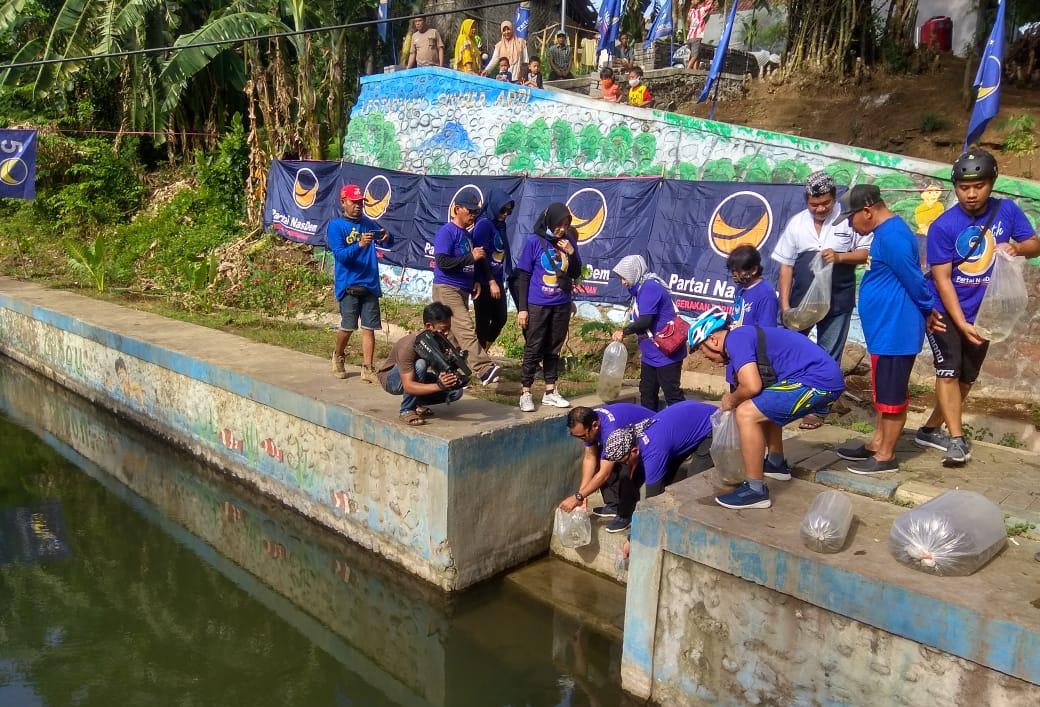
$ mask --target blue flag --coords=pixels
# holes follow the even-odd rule
[[[657,9],[655,17],[646,38],[644,45],[644,49],[648,49],[655,40],[672,35],[673,31],[673,19],[672,0],[664,0],[663,4]]]
[[[596,28],[600,36],[596,50],[598,63],[598,56],[604,49],[611,51],[619,33],[622,4],[622,0],[603,0],[597,21]]]
[[[530,20],[530,2],[521,2],[517,9],[513,23],[514,27],[514,35],[518,38],[527,39],[529,30]]]
[[[978,90],[967,133],[964,144],[964,150],[968,150],[969,146],[980,139],[988,123],[999,111],[1002,63],[1004,52],[1004,34],[1005,0],[1000,0],[995,22],[982,55],[978,71],[973,84]]]
[[[385,43],[388,41],[388,31],[389,23],[385,21],[389,19],[389,0],[379,0],[377,11],[378,13],[378,19],[381,20],[376,27],[381,40]]]
[[[32,200],[35,196],[35,175],[36,143],[37,134],[35,130],[0,130],[0,197]]]
[[[698,102],[705,102],[709,96],[712,87],[723,67],[733,27],[735,22],[738,0],[733,0],[729,15],[718,43],[704,88],[698,98]]]

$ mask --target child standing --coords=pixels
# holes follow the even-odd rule
[[[652,108],[655,104],[654,99],[644,81],[642,68],[638,66],[633,66],[628,71],[629,81],[628,104],[635,106]]]
[[[600,88],[601,98],[606,101],[616,103],[620,101],[620,86],[615,82],[613,70],[608,67],[604,67],[600,72]]]
[[[498,64],[499,70],[495,77],[497,80],[512,83],[512,75],[510,67],[510,60],[506,57],[500,57]]]
[[[778,297],[773,287],[762,279],[761,253],[752,245],[744,245],[738,247],[731,252],[727,260],[727,267],[737,288],[734,302],[733,317],[733,327],[748,326],[777,327],[779,308]]]

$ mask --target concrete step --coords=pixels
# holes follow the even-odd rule
[[[607,533],[606,526],[609,521],[592,516],[592,535],[590,544],[580,548],[569,548],[562,546],[554,533],[552,537],[550,547],[551,554],[570,563],[622,584],[627,584],[627,562],[624,571],[619,572],[616,563],[621,554],[623,544],[628,538],[628,533]],[[598,492],[590,495],[588,505],[590,509],[603,505],[602,495]]]

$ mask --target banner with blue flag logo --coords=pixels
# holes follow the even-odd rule
[[[599,40],[597,44],[597,63],[599,53],[605,49],[611,52],[619,34],[621,16],[623,8],[623,0],[602,0],[596,25],[596,29],[599,34]]]
[[[977,90],[977,94],[964,144],[965,151],[982,137],[988,123],[999,112],[1002,65],[1004,53],[1004,34],[1005,0],[1000,0],[994,25],[987,41],[973,85]]]
[[[654,41],[672,35],[674,30],[673,25],[673,17],[672,0],[664,0],[663,4],[656,11],[656,15],[651,26],[644,43],[644,49],[649,48]]]
[[[35,130],[0,130],[0,197],[32,200],[35,196],[35,165],[37,141],[37,134]]]
[[[732,0],[732,5],[717,47],[713,59],[705,85],[698,99],[698,103],[707,101],[714,84],[724,65],[730,39],[735,22],[738,0]],[[712,118],[714,113],[714,109],[712,109]]]
[[[530,17],[531,11],[529,2],[521,2],[516,11],[513,24],[514,26],[514,35],[519,38],[527,40],[530,26]]]

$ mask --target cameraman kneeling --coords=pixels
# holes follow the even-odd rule
[[[416,339],[422,331],[403,337],[395,343],[378,374],[383,389],[390,394],[403,396],[400,409],[402,420],[410,425],[416,426],[426,424],[426,418],[432,415],[429,405],[454,402],[462,397],[464,383],[453,373],[445,371],[438,374],[433,371],[430,363],[416,352]],[[425,307],[423,311],[424,331],[436,332],[450,338],[452,312],[447,306],[436,302]]]

